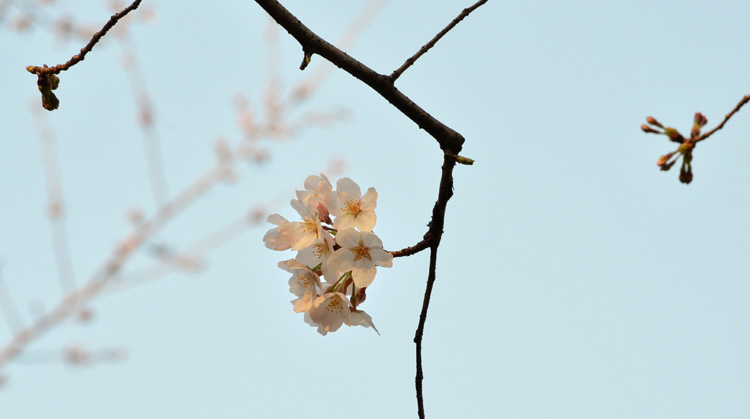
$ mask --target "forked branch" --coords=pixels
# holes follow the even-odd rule
[[[261,7],[299,42],[303,50],[303,70],[314,54],[318,54],[345,71],[367,84],[434,138],[444,152],[444,158],[438,196],[434,206],[429,228],[422,241],[413,246],[391,253],[395,256],[408,256],[430,247],[430,259],[427,283],[418,325],[414,339],[416,346],[416,371],[415,382],[419,418],[425,418],[422,384],[423,379],[422,360],[422,341],[431,294],[436,277],[437,251],[442,237],[447,204],[453,193],[453,181],[452,174],[456,163],[472,164],[473,160],[459,156],[464,139],[460,134],[433,117],[395,88],[392,82],[462,19],[475,9],[488,1],[482,0],[464,11],[449,25],[391,76],[379,74],[321,38],[309,29],[276,0],[255,0]]]

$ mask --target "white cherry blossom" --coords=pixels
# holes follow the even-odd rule
[[[281,268],[293,274],[289,280],[290,292],[299,298],[291,301],[294,306],[294,311],[298,313],[308,311],[312,308],[314,301],[318,296],[321,283],[319,276],[307,266],[294,259],[282,261],[277,265]]]
[[[367,287],[372,283],[377,272],[376,266],[391,267],[393,256],[384,250],[382,242],[374,233],[366,232],[361,232],[348,228],[339,231],[336,237],[337,244],[342,247],[335,251],[328,261],[328,266],[332,271],[343,272],[351,271],[353,281],[357,288]]]
[[[291,246],[283,241],[279,232],[279,228],[277,227],[271,229],[264,235],[263,240],[266,247],[272,250],[285,250],[290,249]],[[285,218],[278,214],[272,214],[267,218],[267,222],[271,223],[275,225],[280,226],[289,222]]]
[[[278,227],[280,237],[283,242],[291,246],[291,250],[300,250],[310,246],[318,239],[322,240],[323,234],[322,226],[316,209],[305,206],[299,200],[292,200],[291,205],[299,214],[303,220],[302,222],[289,222],[282,224]]]
[[[329,210],[336,218],[334,221],[334,227],[338,229],[353,228],[357,228],[361,231],[371,232],[376,223],[376,215],[374,210],[377,204],[377,191],[373,188],[369,188],[363,197],[360,188],[356,183],[349,178],[343,178],[337,181],[336,198],[336,204]]]
[[[333,283],[338,279],[338,272],[331,270],[328,265],[328,260],[334,251],[334,239],[328,231],[323,230],[323,240],[318,239],[310,246],[299,251],[295,259],[310,267],[314,267],[321,265],[320,269],[327,281]]]
[[[296,191],[297,199],[304,205],[311,207],[316,208],[318,203],[322,202],[326,208],[332,207],[335,202],[330,202],[333,198],[335,201],[335,196],[332,191],[333,187],[327,177],[321,173],[320,176],[312,175],[307,178],[304,183],[305,191]]]
[[[310,309],[309,314],[311,321],[318,325],[318,331],[323,335],[329,332],[333,332],[339,329],[342,324],[350,325],[351,312],[348,299],[342,292],[330,292],[322,295],[316,298],[312,308]]]

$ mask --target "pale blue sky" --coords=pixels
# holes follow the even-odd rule
[[[458,166],[438,262],[438,274],[424,338],[425,402],[429,418],[745,418],[750,416],[750,354],[748,244],[750,109],[745,109],[695,151],[693,184],[679,184],[677,170],[658,172],[656,159],[675,148],[663,137],[643,134],[639,128],[649,114],[687,134],[696,110],[706,114],[711,128],[748,92],[750,2],[742,1],[554,1],[514,2],[491,0],[457,27],[398,80],[398,89],[466,138],[463,154],[476,160],[475,166]],[[364,305],[382,334],[363,328],[345,328],[322,338],[292,311],[286,273],[275,265],[292,254],[268,251],[260,240],[269,226],[256,226],[208,257],[206,269],[198,274],[171,274],[155,282],[95,300],[91,324],[64,323],[34,343],[29,352],[0,372],[9,379],[0,390],[0,416],[4,418],[175,418],[416,417],[413,334],[417,324],[427,272],[427,254],[394,260],[393,268],[380,270]],[[432,139],[362,83],[336,70],[302,110],[347,109],[347,118],[327,129],[313,128],[288,141],[266,143],[272,160],[261,166],[242,166],[238,183],[218,186],[160,233],[157,242],[177,248],[229,223],[260,203],[289,218],[295,215],[288,202],[307,176],[325,168],[332,156],[347,161],[343,175],[379,192],[377,232],[389,250],[414,244],[424,235],[436,194],[442,156]],[[129,31],[152,99],[170,192],[177,193],[213,164],[213,142],[221,135],[234,145],[242,138],[231,101],[240,92],[259,105],[267,78],[267,16],[253,1],[171,2],[143,0],[158,13],[152,23],[136,23]],[[112,37],[96,47],[86,60],[60,77],[60,109],[43,115],[55,135],[73,261],[78,283],[84,283],[130,229],[125,215],[133,206],[154,212],[133,95],[122,67],[122,45]],[[28,323],[35,317],[33,307],[51,308],[61,297],[45,208],[44,170],[30,104],[39,102],[34,79],[23,67],[63,62],[82,46],[81,41],[59,42],[45,29],[21,35],[4,28],[0,33],[0,127],[0,188],[6,199],[0,207],[0,253],[4,266],[2,274]],[[470,3],[414,0],[387,3],[350,52],[376,71],[390,73]],[[311,29],[332,42],[338,39],[365,1],[284,1]],[[124,347],[129,355],[124,362],[76,368],[61,364],[36,365],[34,356],[75,343],[92,349]],[[301,47],[282,30],[279,34],[283,86],[288,89],[322,63],[318,56],[307,71],[300,73]],[[111,13],[103,2],[62,2],[56,9],[82,22],[103,22]],[[141,254],[126,271],[149,265],[149,257]],[[11,332],[0,323],[0,342],[6,343]]]

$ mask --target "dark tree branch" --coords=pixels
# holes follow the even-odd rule
[[[40,75],[58,74],[62,71],[66,71],[71,67],[79,62],[84,60],[86,54],[92,50],[93,48],[106,33],[121,19],[130,12],[138,8],[142,0],[135,0],[132,4],[120,12],[111,16],[109,20],[100,31],[94,34],[88,44],[80,50],[80,53],[75,55],[66,63],[51,67],[43,66],[44,67],[30,66],[26,70],[33,74]]]
[[[413,246],[407,247],[401,250],[397,251],[388,251],[395,257],[401,257],[410,256],[428,248],[430,245],[430,240],[427,238],[428,234],[426,234],[424,239]]]
[[[399,110],[432,136],[440,145],[441,149],[457,154],[460,152],[464,139],[460,134],[436,119],[425,111],[397,89],[388,77],[376,72],[318,36],[303,24],[276,0],[255,0],[259,5],[278,23],[302,45],[304,56],[319,55],[366,84],[381,95]]]
[[[429,228],[422,241],[411,247],[391,253],[395,256],[406,256],[416,253],[429,247],[431,251],[427,283],[418,325],[414,339],[416,346],[416,372],[415,383],[419,418],[425,418],[422,384],[423,376],[421,348],[429,303],[436,276],[437,251],[442,237],[447,204],[453,194],[453,181],[452,174],[456,163],[472,164],[473,160],[459,156],[464,139],[461,135],[430,115],[395,88],[393,82],[400,72],[394,77],[385,76],[374,71],[321,38],[305,26],[276,0],[255,0],[259,5],[300,43],[303,50],[303,68],[314,54],[320,55],[372,88],[434,138],[444,152],[444,158],[438,196],[434,206]],[[411,58],[412,63],[469,13],[487,1],[483,0],[467,9],[415,56]],[[408,63],[402,71],[409,67]]]
[[[489,0],[481,0],[468,8],[464,9],[454,20],[426,44],[422,46],[418,52],[408,59],[397,69],[389,76],[392,83],[406,70],[411,66],[424,54],[430,49],[446,34],[462,20],[479,7],[487,2]]]
[[[722,122],[716,127],[710,131],[705,133],[698,138],[695,142],[698,142],[706,139],[719,130],[722,129],[726,122],[737,112],[746,104],[750,101],[750,95],[746,95],[740,101],[731,112],[727,114]]]

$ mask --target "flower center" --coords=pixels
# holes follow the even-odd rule
[[[350,199],[352,200],[348,200],[344,205],[344,209],[343,207],[344,212],[354,213],[355,215],[359,213],[360,211],[359,205],[359,201],[354,199]]]
[[[326,308],[326,310],[332,313],[338,313],[342,311],[343,309],[342,305],[341,300],[337,298],[333,298],[330,302]]]
[[[371,260],[371,257],[369,253],[368,249],[362,246],[357,246],[359,247],[352,248],[350,249],[354,255],[354,262],[365,259],[370,260]]]

